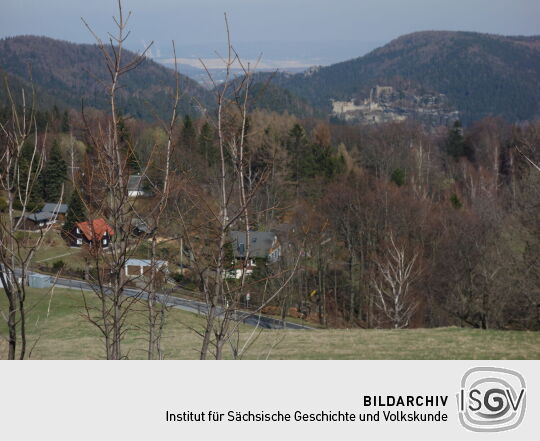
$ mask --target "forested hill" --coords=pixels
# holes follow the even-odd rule
[[[50,107],[55,104],[61,107],[80,108],[82,98],[86,106],[101,109],[107,108],[107,97],[104,86],[100,84],[98,80],[107,82],[108,71],[99,49],[96,45],[70,43],[45,37],[29,36],[19,36],[0,40],[0,67],[8,76],[10,82],[14,89],[30,83],[29,70],[30,66],[32,79],[40,104],[44,107]],[[171,96],[175,84],[174,71],[147,59],[138,68],[127,73],[122,80],[122,86],[118,94],[119,106],[122,111],[135,117],[149,119],[155,114],[164,117],[170,112]],[[180,113],[197,114],[197,109],[192,97],[204,105],[211,104],[211,94],[196,82],[182,75],[181,84],[183,98],[180,105]],[[135,53],[124,51],[125,60],[133,59]],[[5,88],[1,87],[0,98],[4,98]]]
[[[463,120],[467,122],[489,115],[500,115],[511,121],[527,120],[540,115],[540,36],[528,37],[506,37],[495,35],[466,32],[428,31],[402,36],[362,57],[295,75],[280,74],[274,79],[275,83],[308,101],[312,105],[330,112],[332,99],[344,101],[368,97],[370,89],[375,86],[392,86],[397,89],[413,90],[419,93],[441,93],[447,96],[451,105],[460,111]]]
[[[450,108],[458,111],[462,120],[467,123],[489,115],[502,116],[510,122],[528,120],[540,116],[540,37],[511,37],[465,32],[429,31],[405,35],[362,57],[325,67],[309,69],[306,73],[273,75],[270,86],[256,88],[255,107],[281,112],[285,111],[303,117],[330,115],[333,100],[348,102],[352,100],[359,102],[369,97],[371,89],[376,86],[392,86],[398,95],[422,97],[444,93]],[[96,45],[77,44],[37,36],[20,36],[0,40],[0,69],[6,73],[14,89],[29,85],[29,65],[31,69],[33,83],[43,108],[52,106],[80,108],[82,98],[86,106],[102,109],[107,107],[105,90],[95,78],[107,81],[107,70],[101,53]],[[154,113],[165,118],[170,108],[170,96],[174,86],[173,71],[148,59],[143,64],[125,76],[118,96],[120,108],[129,115],[145,119],[152,118]],[[195,101],[212,108],[212,94],[190,78],[181,75],[183,98],[179,113],[197,114]],[[270,74],[259,74],[257,78],[265,82]],[[135,55],[126,51],[127,60]],[[0,100],[5,91],[0,87]]]

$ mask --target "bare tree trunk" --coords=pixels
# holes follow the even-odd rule
[[[26,290],[30,267],[35,253],[42,247],[45,236],[51,228],[56,219],[43,227],[37,235],[30,235],[23,231],[19,231],[32,208],[31,199],[44,164],[44,138],[40,143],[35,116],[35,98],[32,94],[31,107],[27,106],[25,92],[21,91],[22,105],[18,106],[13,97],[6,77],[5,85],[10,113],[6,121],[0,121],[0,143],[4,146],[0,156],[0,188],[7,196],[7,213],[0,216],[0,282],[6,296],[8,305],[6,320],[8,331],[8,359],[24,359],[27,355],[26,310]],[[15,215],[15,202],[20,208],[20,215]],[[29,154],[25,157],[24,148],[30,148]],[[60,201],[63,195],[62,189]]]

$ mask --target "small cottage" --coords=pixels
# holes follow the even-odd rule
[[[99,218],[92,221],[89,221],[76,223],[70,235],[71,239],[71,246],[78,247],[85,245],[92,247],[107,248],[115,231],[111,228],[103,218]]]
[[[26,214],[23,218],[19,217],[16,220],[20,223],[18,229],[28,231],[36,231],[48,227],[49,225],[57,223],[64,220],[68,208],[66,204],[50,203],[46,203],[40,212]]]
[[[23,218],[19,217],[15,220],[18,222],[18,229],[26,231],[38,231],[56,222],[56,215],[52,213],[46,212],[39,212],[37,213],[28,214],[22,217]]]

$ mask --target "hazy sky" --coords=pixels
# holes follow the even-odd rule
[[[158,48],[167,47],[173,38],[178,45],[208,44],[224,40],[223,14],[225,10],[229,15],[233,38],[237,42],[275,42],[284,51],[288,42],[304,42],[337,41],[385,43],[402,34],[420,30],[465,30],[513,35],[525,35],[540,34],[540,0],[124,0],[125,9],[133,11],[129,47],[135,49],[142,47],[143,41],[156,40]],[[79,18],[84,17],[102,37],[112,26],[111,17],[115,11],[116,0],[0,0],[1,7],[0,24],[0,37],[23,34],[37,34],[79,42],[90,42],[91,38]]]

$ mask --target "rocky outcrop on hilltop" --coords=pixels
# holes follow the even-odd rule
[[[348,122],[354,122],[362,124],[375,124],[410,119],[419,121],[428,126],[447,126],[459,118],[459,112],[451,107],[446,96],[440,93],[418,93],[411,91],[397,90],[389,86],[377,86],[371,89],[368,97],[346,101],[332,100],[332,112],[333,116]]]

